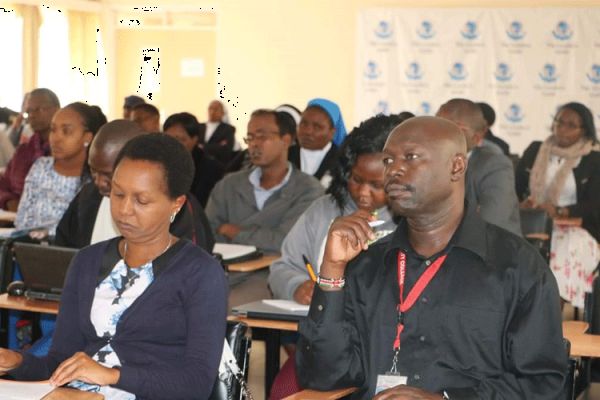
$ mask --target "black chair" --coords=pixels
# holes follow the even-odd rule
[[[549,264],[550,256],[550,247],[553,225],[553,220],[546,211],[539,209],[520,209],[521,230],[525,239],[535,247]]]
[[[577,364],[577,360],[570,357],[570,344],[569,339],[563,338],[563,343],[568,356],[567,373],[563,389],[563,393],[562,400],[576,400],[575,391],[575,386],[576,376],[578,375]]]
[[[248,333],[248,327],[245,323],[236,321],[227,321],[226,338],[233,353],[246,382],[248,377],[248,373],[249,357],[251,345],[251,338]],[[241,400],[243,395],[241,385],[230,372],[224,376],[218,376],[209,400]]]

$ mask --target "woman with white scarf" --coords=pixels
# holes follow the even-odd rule
[[[561,297],[575,307],[583,308],[585,292],[590,292],[594,271],[600,259],[600,254],[597,243],[600,237],[600,147],[597,140],[593,114],[587,107],[580,103],[572,102],[559,107],[552,125],[552,133],[544,142],[534,141],[525,151],[517,167],[516,174],[517,193],[523,208],[540,208],[546,210],[552,218],[582,218],[582,227],[561,225],[555,223],[552,236],[550,266],[557,280]]]

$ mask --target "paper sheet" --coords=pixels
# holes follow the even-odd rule
[[[264,299],[263,302],[268,305],[286,310],[291,311],[304,311],[308,312],[309,308],[309,305],[303,305],[291,300],[269,299]]]
[[[0,380],[0,399],[5,400],[39,400],[50,392],[55,389],[48,381],[37,381],[33,382]]]

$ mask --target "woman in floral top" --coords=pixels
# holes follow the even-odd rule
[[[97,130],[106,122],[106,118],[99,108],[78,102],[68,105],[57,112],[53,118],[49,140],[51,151],[51,156],[38,158],[30,170],[25,180],[25,185],[22,198],[17,213],[15,224],[16,229],[28,229],[42,226],[48,228],[49,234],[53,235],[59,220],[83,182],[89,177],[86,161],[87,157],[87,148]]]

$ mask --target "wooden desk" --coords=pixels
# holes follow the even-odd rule
[[[59,307],[59,303],[54,301],[49,301],[28,299],[23,296],[11,296],[6,293],[0,294],[0,308],[23,311],[53,314],[58,314]]]
[[[228,264],[228,270],[232,272],[250,272],[259,270],[265,268],[269,267],[272,262],[281,257],[277,254],[273,254],[271,255],[264,255],[257,259],[239,263]]]
[[[42,400],[103,400],[104,396],[100,394],[95,393],[91,393],[69,388],[57,388],[41,399]]]
[[[590,334],[586,333],[589,327],[588,323],[581,321],[563,321],[563,336],[569,340],[571,344],[571,356],[576,357],[583,357],[600,358],[600,335]]]

